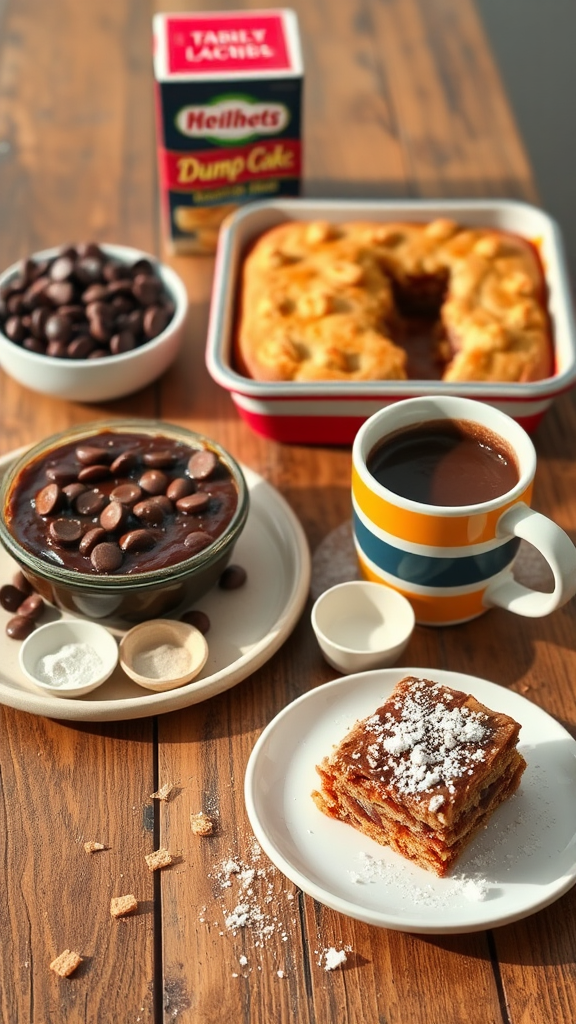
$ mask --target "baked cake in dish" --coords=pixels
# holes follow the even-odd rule
[[[260,381],[353,381],[434,378],[449,381],[530,382],[552,374],[552,348],[544,273],[534,245],[519,236],[494,229],[464,227],[444,217],[427,223],[372,223],[284,222],[261,235],[246,255],[242,270],[236,343],[236,364],[243,374]],[[425,366],[422,370],[422,332],[427,333]]]
[[[508,716],[488,709],[472,696],[430,680],[408,677],[399,682],[387,701],[372,714],[357,723],[329,757],[316,767],[321,779],[321,790],[311,793],[316,805],[328,816],[347,822],[374,840],[440,876],[445,875],[478,830],[485,826],[494,809],[516,791],[527,763],[517,749],[520,725]]]

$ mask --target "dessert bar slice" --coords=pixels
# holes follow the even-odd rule
[[[369,716],[355,725],[330,756],[317,766],[322,788],[311,795],[320,809],[329,816],[347,822],[380,844],[389,846],[405,857],[443,877],[477,831],[485,825],[494,809],[516,791],[527,763],[517,749],[520,725],[507,715],[490,710],[472,696],[430,680],[407,677],[400,681],[386,702]]]

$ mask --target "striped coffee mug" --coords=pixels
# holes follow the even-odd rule
[[[526,616],[542,617],[566,602],[576,593],[576,549],[562,528],[530,508],[536,461],[534,445],[521,426],[505,414],[484,403],[458,397],[440,396],[408,399],[383,408],[366,421],[355,436],[352,454],[352,495],[354,540],[362,576],[398,590],[411,601],[418,623],[432,625],[449,625],[473,619],[495,605]],[[456,462],[444,473],[432,498],[397,493],[390,484],[392,469],[384,461],[376,479],[374,466],[378,451],[396,443],[395,438],[416,434],[426,440],[428,432],[452,430],[455,426],[471,436],[495,438],[514,463],[513,478],[502,478],[503,493],[476,491],[481,474],[474,472],[473,500],[456,493],[472,462]],[[547,561],[554,577],[553,593],[532,591],[515,580],[511,570],[522,538],[538,549]],[[417,436],[408,460],[419,450]],[[396,476],[392,485],[401,490]]]

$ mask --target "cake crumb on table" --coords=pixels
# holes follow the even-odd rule
[[[190,814],[190,823],[192,832],[197,835],[203,836],[207,836],[212,834],[214,830],[214,823],[213,819],[202,811]]]
[[[118,918],[135,912],[138,907],[138,902],[133,894],[126,895],[112,898],[110,905],[110,912],[113,917]]]
[[[66,948],[63,952],[50,963],[50,969],[61,977],[67,977],[73,973],[82,962],[82,957],[77,953]]]
[[[105,845],[99,842],[95,841],[88,841],[84,843],[84,848],[87,853],[92,853],[106,849]]]
[[[175,787],[172,782],[166,782],[155,792],[149,795],[151,799],[157,799],[165,801],[168,801]]]
[[[146,862],[150,871],[154,871],[170,865],[173,863],[173,858],[169,851],[165,848],[161,848],[145,856]]]

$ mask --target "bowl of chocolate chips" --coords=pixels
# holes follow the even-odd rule
[[[11,266],[0,277],[0,367],[10,376],[31,389],[54,397],[83,402],[101,402],[115,399],[145,387],[164,373],[177,355],[181,343],[188,304],[186,289],[176,272],[147,253],[125,246],[90,242],[44,250]]]
[[[163,421],[118,419],[87,424],[51,436],[16,458],[4,475],[0,491],[0,541],[37,594],[56,607],[89,618],[138,622],[156,618],[174,609],[185,609],[215,585],[224,573],[249,514],[249,491],[240,465],[220,444],[204,435]]]

